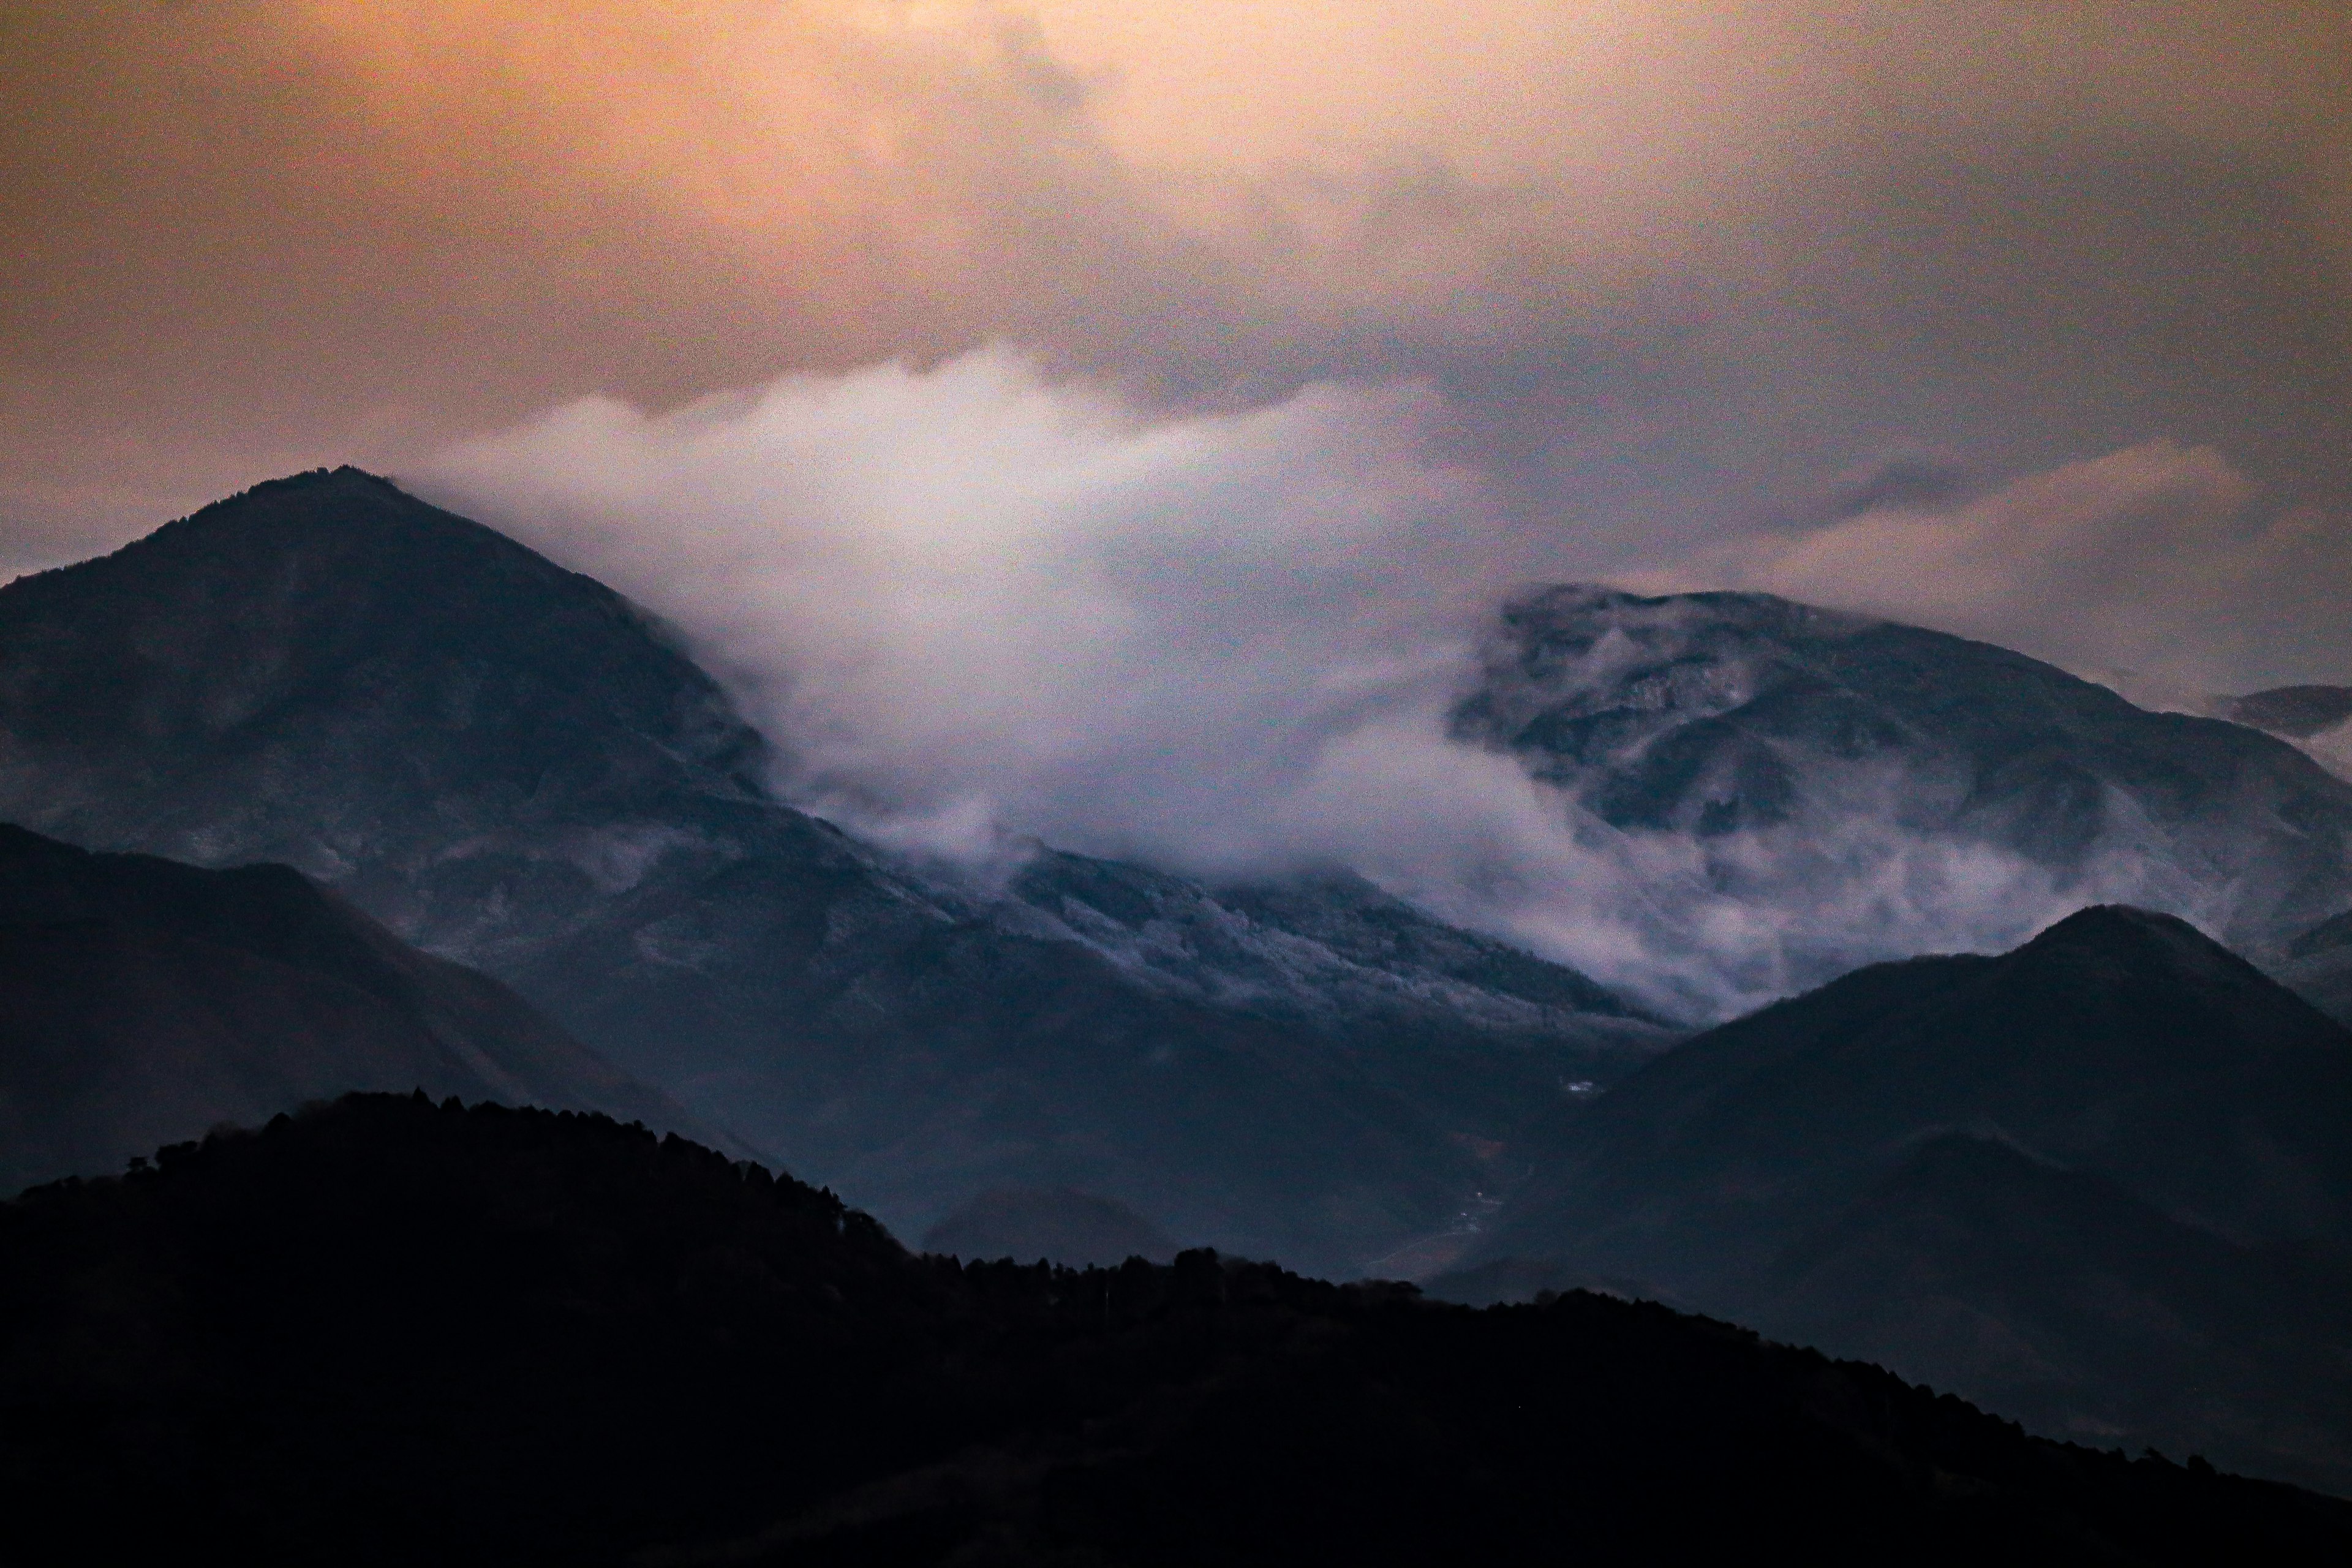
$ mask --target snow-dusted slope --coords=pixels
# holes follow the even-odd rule
[[[1358,883],[1225,895],[1136,868],[1043,853],[1006,889],[913,868],[769,796],[763,743],[656,626],[605,587],[366,475],[341,469],[261,486],[104,558],[0,588],[0,816],[91,847],[145,850],[213,866],[263,859],[292,863],[426,949],[489,969],[611,1058],[914,1234],[979,1190],[1003,1185],[1076,1186],[1128,1203],[1177,1237],[1344,1272],[1444,1215],[1567,1079],[1611,1076],[1667,1037],[1578,974],[1445,928]]]
[[[2352,788],[2284,741],[2220,719],[2143,710],[2114,691],[2014,652],[1932,631],[1739,593],[1649,597],[1575,585],[1534,594],[1507,609],[1478,685],[1455,713],[1458,734],[1513,752],[1594,834],[1659,868],[1648,885],[1657,947],[1705,952],[1732,1005],[1785,994],[1869,961],[1934,951],[2000,949],[2087,903],[2122,900],[2180,914],[2243,950],[2269,953],[2310,923],[2352,902]]]

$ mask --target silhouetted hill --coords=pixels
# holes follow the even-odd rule
[[[1008,889],[916,869],[768,796],[765,746],[662,629],[604,586],[365,474],[346,468],[260,485],[100,559],[0,586],[0,814],[90,848],[142,850],[214,866],[260,859],[291,863],[425,949],[489,971],[620,1067],[871,1206],[911,1235],[992,1186],[1073,1186],[1115,1197],[1173,1232],[1340,1273],[1433,1226],[1485,1176],[1473,1147],[1518,1144],[1564,1078],[1611,1079],[1673,1037],[1579,974],[1451,930],[1361,883],[1325,883],[1232,897],[1140,868],[1041,851]]]
[[[1114,1266],[1133,1256],[1155,1262],[1169,1262],[1179,1248],[1147,1219],[1115,1201],[1066,1189],[1003,1189],[984,1193],[933,1226],[922,1238],[923,1250],[980,1260],[1004,1258],[1026,1262],[1044,1260],[1071,1267]]]
[[[0,1189],[12,1193],[28,1183],[119,1169],[125,1159],[228,1121],[256,1122],[282,1109],[361,1089],[413,1089],[610,1112],[659,1127],[700,1131],[698,1119],[597,1058],[488,976],[414,951],[355,910],[282,865],[208,871],[146,856],[96,855],[0,824]]]
[[[0,1213],[0,1555],[26,1563],[219,1558],[245,1563],[1291,1563],[1513,1561],[1570,1551],[1580,1561],[1642,1563],[1774,1555],[1817,1563],[2319,1563],[2352,1552],[2352,1507],[2276,1486],[2050,1443],[1871,1368],[1769,1346],[1724,1325],[1589,1296],[1481,1313],[1424,1304],[1391,1288],[1335,1287],[1204,1253],[1088,1272],[915,1258],[828,1194],[601,1119],[367,1096],[163,1152],[152,1171],[38,1190]]]
[[[2342,1398],[2352,1321],[2293,1292],[2268,1259],[2276,1247],[2344,1248],[2352,1229],[2352,1035],[2181,921],[2126,909],[2083,910],[2006,956],[1926,958],[1873,967],[1694,1038],[1577,1114],[1570,1158],[1534,1179],[1472,1261],[1544,1259],[1527,1278],[1628,1279],[1669,1299],[1846,1350],[1880,1354],[1906,1375],[1948,1375],[1961,1393],[1994,1405],[2033,1386],[2030,1405],[2062,1430],[2110,1428],[2230,1456],[2234,1462],[2352,1486],[2352,1402]],[[2018,1283],[2044,1269],[2052,1291],[2109,1256],[2084,1240],[2101,1227],[2074,1215],[2104,1192],[2145,1212],[2129,1233],[2152,1239],[2112,1277],[2115,1312],[2135,1298],[2193,1319],[2175,1277],[2221,1270],[2236,1307],[2210,1311],[2179,1342],[2203,1346],[2197,1397],[2163,1395],[2179,1363],[2154,1337],[2108,1333],[2091,1306],[2009,1310]],[[2013,1252],[1992,1261],[1966,1224],[1885,1218],[1889,1192],[2001,1218],[1982,1227]],[[1953,1346],[1949,1298],[1966,1300],[1978,1331],[2023,1348],[1987,1353],[1983,1381]],[[2300,1428],[2269,1401],[2286,1367],[2311,1378],[2318,1414]],[[2037,1387],[2017,1369],[2035,1359],[2059,1368]],[[1941,1153],[1889,1189],[1924,1144]],[[1899,1229],[1909,1250],[1896,1256],[1880,1243]],[[1955,1131],[1999,1142],[1937,1144]]]

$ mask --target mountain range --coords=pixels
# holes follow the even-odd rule
[[[2222,719],[2141,710],[2111,689],[2015,652],[1947,634],[1752,594],[1636,595],[1573,584],[1535,592],[1504,607],[1476,686],[1454,714],[1459,735],[1513,754],[1581,818],[1658,851],[1641,858],[1661,945],[1697,945],[1706,912],[1786,934],[1754,956],[1709,949],[1713,984],[1747,1005],[1817,985],[1863,963],[1927,951],[2000,949],[2086,903],[2126,902],[2186,916],[2237,948],[2268,960],[2310,925],[2352,907],[2352,787],[2284,739]]]
[[[124,1161],[225,1123],[255,1125],[281,1110],[357,1089],[409,1089],[601,1111],[719,1141],[687,1110],[604,1062],[488,975],[414,951],[343,900],[281,865],[208,871],[146,856],[95,854],[0,825],[0,1188],[121,1168]]]
[[[1538,1174],[1443,1294],[1480,1300],[1591,1280],[1675,1301],[1843,1354],[1864,1355],[2053,1430],[2092,1439],[2193,1446],[2224,1461],[2345,1489],[2352,1477],[2352,1034],[2182,921],[2145,911],[2097,907],[2065,920],[2008,955],[1921,958],[1871,967],[1697,1037],[1570,1114],[1560,1159]]]
[[[1607,1081],[1672,1039],[1675,1031],[1580,974],[1434,921],[1349,878],[1223,893],[1145,868],[1039,850],[1006,885],[909,865],[772,797],[766,745],[664,628],[599,584],[348,468],[258,486],[100,559],[0,586],[0,816],[92,849],[147,852],[208,866],[285,862],[425,950],[495,974],[603,1057],[809,1176],[842,1188],[908,1236],[991,1187],[1075,1187],[1131,1206],[1172,1236],[1346,1274],[1452,1215],[1568,1082]]]
[[[261,485],[101,559],[0,586],[0,1180],[99,1173],[149,1148],[363,1088],[596,1110],[786,1166],[939,1253],[1108,1263],[1202,1244],[1336,1277],[1447,1274],[1432,1291],[1482,1302],[1580,1286],[1658,1299],[1887,1366],[2095,1447],[2151,1445],[2340,1491],[2352,1482],[2352,788],[2280,736],[2224,719],[2141,710],[2109,689],[1987,644],[1748,594],[1647,597],[1570,585],[1514,601],[1452,717],[1457,739],[1515,757],[1579,835],[1636,847],[1656,951],[1715,988],[1625,990],[1441,920],[1339,868],[1231,887],[1037,845],[982,868],[919,861],[856,837],[778,796],[779,757],[666,626],[589,578],[347,468]],[[2324,723],[2307,693],[2248,717]],[[1747,953],[1709,943],[1725,928],[1784,938]]]

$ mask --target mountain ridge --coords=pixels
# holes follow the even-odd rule
[[[2352,1034],[2176,916],[2097,906],[2067,917],[2009,954],[1926,957],[1874,965],[1694,1037],[1565,1117],[1559,1160],[1529,1181],[1467,1258],[1461,1279],[1431,1289],[1483,1300],[1590,1280],[1739,1320],[1841,1353],[1868,1354],[2061,1431],[2137,1430],[2140,1441],[2200,1446],[2237,1464],[2340,1488],[2352,1484],[2352,1381],[2337,1373],[2352,1345],[2352,1316],[2332,1308],[2339,1258],[2352,1258]],[[2158,1237],[2138,1254],[2116,1254],[2100,1287],[2159,1316],[2211,1297],[2181,1281],[2221,1268],[2235,1282],[2226,1312],[2216,1307],[2200,1405],[2164,1395],[2182,1365],[2166,1335],[2104,1333],[2100,1309],[2033,1296],[2062,1258],[2097,1259],[2101,1229],[2073,1217],[2092,1210],[2117,1216],[2107,1231]],[[1953,1312],[1978,1336],[2039,1349],[1969,1361]],[[2075,1371],[2040,1384],[2016,1370],[2035,1359]],[[1940,1150],[1925,1187],[1904,1175]],[[2313,1412],[2300,1431],[2276,1412]]]
[[[261,858],[294,864],[423,948],[486,968],[618,1066],[877,1209],[910,1234],[992,1186],[1076,1186],[1129,1205],[1172,1235],[1343,1272],[1433,1225],[1486,1176],[1469,1144],[1519,1141],[1562,1079],[1610,1079],[1673,1037],[1589,981],[1444,927],[1366,886],[1318,893],[1334,948],[1261,890],[1250,909],[1176,877],[1040,850],[1010,890],[936,874],[857,841],[768,793],[769,747],[662,627],[605,587],[368,475],[344,468],[257,486],[106,557],[0,587],[0,816],[94,848],[149,850],[209,866]]]
[[[0,1049],[0,1188],[118,1168],[125,1158],[228,1121],[248,1121],[355,1089],[408,1087],[612,1112],[719,1142],[725,1135],[603,1061],[488,976],[417,952],[289,867],[261,865],[210,871],[152,857],[95,854],[0,823],[0,990],[9,1000]]]
[[[1741,592],[1646,596],[1584,584],[1527,592],[1506,605],[1481,654],[1481,676],[1451,716],[1457,737],[1512,755],[1579,820],[1641,845],[1675,846],[1681,900],[1695,909],[1762,921],[1778,937],[1772,963],[1732,951],[1717,956],[1743,1005],[1809,988],[1863,963],[1919,952],[2007,948],[2069,910],[2101,901],[2142,904],[2195,919],[2242,949],[2266,958],[2311,921],[2352,903],[2352,786],[2287,742],[2221,719],[2142,710],[2111,689],[2009,649],[1916,626]],[[1654,940],[1707,952],[1704,921],[1694,917]]]

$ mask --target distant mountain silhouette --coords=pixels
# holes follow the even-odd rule
[[[2352,1505],[2187,1464],[2054,1445],[1870,1367],[1769,1346],[1724,1325],[1589,1295],[1485,1312],[1427,1304],[1395,1288],[1335,1287],[1204,1253],[1088,1272],[915,1258],[827,1193],[600,1118],[361,1096],[263,1129],[172,1148],[130,1177],[44,1187],[0,1210],[0,1557],[24,1563],[226,1559],[247,1563],[1423,1563],[1553,1557],[1609,1564],[1783,1558],[1817,1563],[2335,1563],[2352,1552]]]
[[[1446,927],[1361,882],[1336,879],[1228,895],[1145,869],[1042,850],[1007,889],[919,871],[768,796],[765,746],[661,627],[602,585],[354,469],[266,483],[100,559],[0,586],[0,815],[89,847],[157,853],[211,866],[269,859],[299,868],[422,948],[488,970],[619,1066],[917,1233],[983,1189],[1069,1185],[1115,1197],[1181,1235],[1340,1273],[1430,1227],[1486,1177],[1475,1148],[1517,1147],[1565,1079],[1611,1080],[1674,1037],[1585,977]]]
[[[146,856],[96,855],[0,824],[0,1189],[11,1194],[31,1182],[118,1170],[125,1159],[228,1121],[256,1122],[280,1110],[359,1089],[410,1089],[604,1111],[709,1136],[698,1118],[601,1060],[490,977],[411,949],[359,911],[282,865],[207,871]]]
[[[1957,1391],[2062,1430],[2128,1432],[2136,1442],[2191,1443],[2238,1464],[2352,1488],[2352,1316],[2326,1300],[2352,1222],[2352,1035],[2181,921],[2123,908],[2084,910],[2006,956],[1926,958],[1876,966],[1696,1037],[1578,1112],[1571,1157],[1537,1176],[1470,1263],[1517,1258],[1515,1284],[1607,1278],[1843,1352],[1877,1354],[1906,1375],[1948,1377]],[[2279,1405],[2272,1395],[2300,1375],[2307,1396]],[[2199,1379],[2175,1385],[2192,1348]],[[1462,1289],[1500,1293],[1475,1276]]]
[[[1727,847],[1708,863],[1714,881],[1780,911],[1870,906],[1871,878],[1887,875],[1884,862],[1860,851],[1934,843],[1993,851],[2033,868],[2062,900],[2118,900],[2210,916],[2224,941],[2264,956],[2314,920],[2352,903],[2352,786],[2288,743],[2234,722],[2139,709],[2112,690],[2005,648],[1928,630],[1751,594],[1708,593],[1651,597],[1571,584],[1528,595],[1506,608],[1479,685],[1454,714],[1459,734],[1506,750],[1605,822],[1630,832],[1678,835],[1704,852],[1761,833],[1779,851]],[[1802,929],[1790,955],[1799,984],[1819,984],[1866,960],[1902,956],[1866,913]],[[1962,901],[1965,884],[1938,896]]]
[[[1118,1202],[1066,1189],[1000,1189],[982,1194],[929,1228],[922,1238],[923,1250],[978,1260],[1006,1258],[1023,1262],[1044,1260],[1070,1267],[1115,1266],[1134,1256],[1154,1262],[1170,1262],[1179,1248],[1150,1222]]]
[[[2295,739],[2306,739],[2352,720],[2352,686],[2300,685],[2271,689],[2230,700],[2227,716],[2236,722]]]

